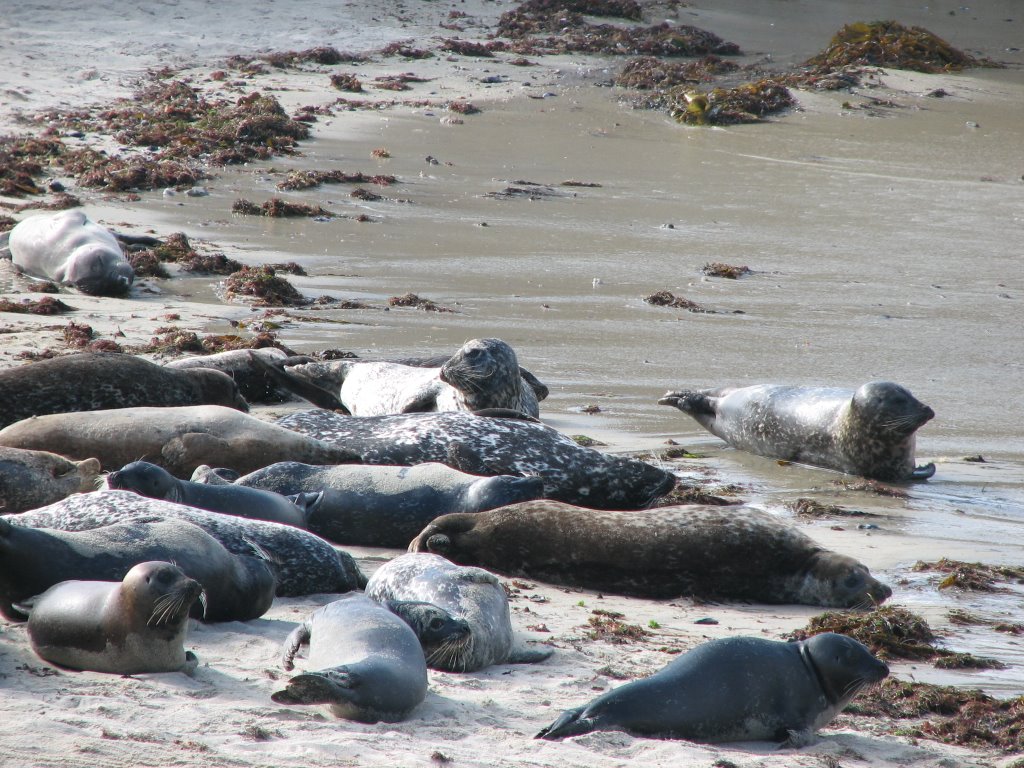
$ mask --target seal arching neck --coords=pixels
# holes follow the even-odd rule
[[[815,678],[818,682],[825,696],[829,703],[835,706],[840,706],[840,695],[835,688],[821,672],[814,660],[809,650],[807,642],[805,641],[800,643],[799,651],[801,659],[806,667],[811,670]]]

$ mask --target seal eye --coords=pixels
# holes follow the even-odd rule
[[[443,626],[444,622],[442,618],[436,617],[429,622],[429,629],[436,631],[440,630]]]
[[[863,578],[860,574],[854,573],[847,577],[844,581],[844,586],[848,589],[853,589],[863,584]]]

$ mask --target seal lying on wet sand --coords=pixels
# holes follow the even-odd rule
[[[566,711],[536,737],[551,740],[602,730],[617,730],[645,736],[685,739],[705,743],[772,740],[798,747],[813,743],[815,731],[832,721],[865,686],[879,682],[889,674],[888,667],[859,642],[845,635],[827,633],[791,643],[748,637],[736,637],[709,641],[677,658],[651,677],[626,683],[602,695],[585,706]]]
[[[806,535],[769,514],[756,509],[690,505],[631,512],[587,510],[548,500],[528,502],[472,515],[454,514],[437,518],[409,546],[411,552],[432,552],[458,563],[492,569],[501,573],[624,595],[659,599],[689,596],[803,604],[847,608],[868,608],[892,596],[891,589],[873,578],[866,567],[855,559],[824,549]]]
[[[437,461],[474,475],[507,474],[542,477],[546,497],[593,508],[608,509],[641,509],[672,489],[676,478],[670,473],[641,461],[608,455],[576,444],[572,439],[539,422],[511,411],[457,412],[394,415],[375,417],[348,417],[321,410],[293,413],[277,421],[279,425],[355,452],[365,464],[410,465]]]
[[[346,592],[364,587],[367,581],[353,558],[312,533],[282,524],[219,514],[161,500],[149,499],[127,491],[98,491],[93,493],[76,495],[46,507],[17,515],[10,515],[0,518],[16,525],[67,531],[85,531],[140,519],[184,520],[202,528],[222,544],[228,551],[236,554],[251,555],[255,546],[272,557],[277,574],[277,595],[294,596],[318,593]]]
[[[690,415],[705,428],[735,448],[768,457],[819,466],[886,482],[904,482],[929,478],[935,473],[934,463],[915,468],[915,432],[935,415],[933,410],[919,401],[904,387],[890,382],[870,382],[855,390],[835,388],[768,385],[695,391],[668,392],[658,403],[673,406]]]
[[[53,414],[148,406],[155,407],[217,405],[248,412],[248,405],[240,395],[234,381],[226,374],[208,369],[175,371],[129,354],[102,352],[83,352],[44,360],[0,371],[0,428],[31,417]]]
[[[267,373],[266,369],[253,362],[253,356],[271,362],[279,362],[289,359],[313,361],[310,357],[295,358],[286,351],[273,347],[265,347],[256,349],[237,349],[211,354],[185,357],[163,363],[164,367],[176,370],[207,368],[220,371],[230,376],[236,383],[242,395],[248,403],[278,403],[294,399],[290,391],[282,387]]]
[[[187,576],[176,566],[168,562],[148,561],[132,567],[120,582],[100,581],[66,581],[52,587],[34,601],[28,624],[28,632],[33,649],[43,660],[68,668],[126,675],[157,672],[194,671],[198,659],[183,647],[190,609],[203,592],[199,582]]]
[[[60,500],[74,493],[95,490],[101,467],[99,461],[93,458],[75,462],[53,453],[5,447],[0,447],[0,513],[15,513],[40,507]]]
[[[552,649],[538,650],[513,648],[513,637],[508,602],[503,586],[494,575],[481,569],[458,566],[435,554],[403,554],[384,564],[374,573],[366,587],[366,595],[375,601],[416,601],[430,603],[467,622],[470,629],[468,640],[453,644],[442,652],[433,654],[430,664],[431,668],[449,671],[466,672],[475,671],[494,664],[539,662],[552,654]]]

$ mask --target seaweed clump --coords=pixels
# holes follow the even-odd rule
[[[731,88],[716,88],[706,93],[696,93],[676,91],[669,94],[671,116],[680,122],[693,125],[726,125],[761,122],[765,116],[780,112],[793,106],[796,102],[787,88],[773,79],[765,78]]]
[[[715,77],[738,69],[738,65],[714,55],[707,55],[695,61],[685,62],[670,62],[651,56],[636,57],[626,62],[614,81],[617,86],[644,90],[667,89],[687,83],[695,83],[711,81]]]
[[[397,179],[392,175],[379,174],[369,175],[362,172],[348,173],[338,170],[323,171],[317,170],[297,170],[289,173],[284,180],[276,185],[278,190],[295,190],[311,188],[324,184],[346,184],[353,183],[360,184],[371,183],[383,186],[389,186],[396,183]]]
[[[816,518],[834,516],[862,517],[868,514],[858,510],[850,510],[837,505],[825,504],[814,499],[801,497],[785,505],[798,516]]]
[[[588,620],[589,631],[586,636],[592,640],[603,640],[615,644],[623,644],[643,640],[652,633],[640,626],[623,622],[624,614],[613,611],[594,609]]]
[[[12,197],[41,194],[45,191],[37,185],[35,180],[42,176],[47,165],[64,151],[64,146],[60,140],[49,138],[3,136],[0,140],[0,195]]]
[[[995,66],[992,62],[976,58],[955,48],[946,41],[921,27],[906,27],[898,22],[897,21],[856,22],[846,25],[834,35],[828,47],[807,61],[806,65],[822,67],[831,70],[854,65],[898,68],[928,73],[959,71],[974,66]]]
[[[284,278],[277,275],[275,270],[269,264],[254,267],[244,266],[238,271],[228,276],[225,282],[228,300],[238,295],[256,297],[255,306],[299,306],[311,303],[295,287]]]
[[[680,309],[684,309],[691,312],[700,313],[706,313],[710,311],[695,302],[682,297],[677,297],[669,291],[663,290],[654,293],[644,298],[646,303],[656,306],[665,306]]]
[[[422,298],[413,293],[408,293],[401,296],[390,297],[388,300],[388,306],[407,307],[412,307],[428,311],[454,313],[455,310],[438,304],[431,300]]]
[[[1024,584],[1024,568],[987,565],[980,563],[971,563],[943,558],[933,563],[918,561],[913,567],[913,571],[937,571],[946,575],[938,584],[939,589],[955,588],[967,591],[999,591],[995,581],[1011,581]]]
[[[702,273],[708,276],[728,278],[729,279],[737,279],[742,276],[753,273],[748,266],[739,266],[731,265],[719,262],[708,262],[702,268]]]
[[[55,315],[75,311],[74,307],[69,306],[62,301],[51,296],[45,296],[37,300],[27,299],[17,302],[5,297],[0,297],[0,312],[23,314],[48,315]]]
[[[291,203],[275,197],[259,205],[244,199],[236,200],[232,206],[232,212],[239,214],[263,216],[276,218],[293,217],[335,217],[333,213],[321,207],[298,203]]]

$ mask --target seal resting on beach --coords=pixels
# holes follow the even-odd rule
[[[455,512],[472,513],[542,497],[545,489],[541,478],[506,475],[483,477],[468,474],[436,462],[407,466],[367,465],[362,464],[322,466],[282,461],[234,480],[234,486],[271,491],[288,496],[321,492],[323,497],[308,511],[306,520],[311,531],[339,544],[404,548],[436,516]],[[207,472],[202,475],[215,482]]]
[[[287,670],[294,669],[293,659],[301,646],[309,644],[308,672],[290,679],[285,689],[274,693],[271,699],[280,704],[328,704],[335,716],[367,723],[400,721],[425,698],[427,690],[427,669],[420,641],[409,624],[386,607],[360,594],[352,594],[319,608],[292,632],[285,641],[282,654],[282,666]]]
[[[133,462],[106,476],[106,486],[113,490],[126,490],[154,499],[160,499],[206,510],[258,520],[266,520],[308,529],[307,520],[310,505],[319,504],[318,494],[298,494],[295,501],[273,491],[231,484],[216,485],[177,479],[163,468],[144,461]]]
[[[16,224],[11,231],[0,237],[0,248],[9,252],[15,266],[28,275],[72,286],[87,294],[107,296],[115,296],[127,293],[134,279],[134,271],[126,259],[119,243],[111,231],[90,220],[83,211],[75,209],[31,216]]]
[[[276,423],[319,440],[341,446],[356,453],[364,464],[411,465],[439,461],[469,474],[539,476],[544,482],[545,497],[598,509],[642,509],[672,489],[676,479],[671,473],[634,459],[611,456],[576,444],[572,439],[535,420],[509,410],[408,414],[372,417],[351,417],[317,409],[287,415]]]
[[[70,580],[119,581],[137,564],[154,560],[173,562],[186,574],[202,585],[207,597],[206,606],[193,608],[195,617],[210,621],[242,621],[257,618],[268,610],[275,596],[275,574],[273,566],[255,547],[250,546],[249,554],[233,554],[202,529],[184,520],[136,520],[83,531],[72,532],[14,525],[9,517],[0,520],[0,613],[10,619],[21,618],[17,605],[61,582]]]
[[[130,354],[103,352],[84,352],[44,360],[0,371],[0,428],[34,416],[147,406],[154,407],[215,405],[248,412],[248,405],[240,395],[234,381],[226,374],[208,369],[175,371]],[[58,449],[57,453],[67,455]]]
[[[139,459],[159,465],[177,477],[188,477],[200,465],[227,467],[244,474],[275,462],[289,460],[317,464],[337,464],[360,460],[357,454],[341,445],[327,444],[230,408],[209,405],[201,406],[124,408],[46,415],[20,421],[0,430],[0,445],[26,449],[54,451],[73,459],[97,458],[105,469],[114,470]]]
[[[352,359],[278,366],[279,382],[300,396],[321,407],[342,410],[355,416],[373,416],[404,413],[503,408],[519,411],[534,417],[539,416],[539,399],[537,391],[523,376],[514,351],[505,341],[489,338],[469,340],[453,355],[438,366],[422,366],[403,362],[375,361]],[[540,385],[545,396],[548,389]]]
[[[454,514],[437,518],[408,546],[411,552],[432,552],[457,563],[482,567],[506,574],[623,595],[660,599],[688,596],[749,600],[775,604],[792,603],[844,608],[868,608],[892,596],[891,589],[871,576],[868,568],[853,558],[824,549],[802,532],[757,509],[689,505],[630,512],[590,510],[542,499],[470,515]]]
[[[91,458],[81,461],[72,461],[53,453],[6,447],[0,447],[0,513],[16,513],[40,507],[60,500],[74,493],[95,490],[101,467],[98,460]]]
[[[164,367],[176,370],[207,368],[220,371],[230,376],[236,383],[241,394],[248,403],[278,403],[294,399],[290,390],[279,385],[277,379],[268,374],[266,368],[253,362],[253,356],[271,362],[280,362],[291,359],[313,360],[309,358],[297,358],[286,351],[272,346],[255,349],[243,349],[229,350],[208,355],[200,355],[185,357],[163,363]]]
[[[890,672],[862,643],[846,635],[823,633],[800,642],[783,642],[751,637],[734,637],[709,641],[680,656],[652,676],[620,685],[584,706],[566,711],[536,737],[551,740],[602,730],[617,730],[643,736],[683,739],[707,743],[742,741],[777,741],[796,748],[813,743],[816,730],[831,722],[864,687],[882,681]]]
[[[34,600],[27,627],[32,648],[43,660],[67,668],[125,675],[156,672],[193,671],[199,662],[194,654],[183,649],[190,609],[203,592],[202,586],[169,562],[149,561],[133,566],[120,582],[98,581],[66,581],[52,587]]]
[[[366,596],[377,601],[411,601],[432,603],[468,623],[470,631],[467,639],[449,644],[443,651],[432,654],[430,666],[435,669],[462,672],[475,671],[494,664],[539,662],[551,656],[552,649],[536,650],[513,647],[513,637],[508,602],[503,586],[494,575],[484,570],[456,565],[437,555],[416,553],[402,555],[385,563],[373,574],[366,587]]]
[[[255,547],[272,558],[277,576],[277,595],[294,596],[322,593],[346,592],[365,587],[366,578],[352,557],[310,532],[282,524],[221,514],[161,500],[150,499],[131,492],[107,490],[75,495],[49,506],[21,514],[0,517],[14,525],[69,531],[86,531],[140,519],[155,520],[183,520],[201,528],[234,554],[252,555]]]
[[[931,477],[935,471],[934,464],[915,467],[915,432],[934,416],[934,411],[916,399],[906,388],[891,382],[870,382],[855,390],[827,387],[767,385],[694,391],[669,391],[657,403],[673,406],[693,417],[699,424],[737,449],[772,458],[818,466],[881,481],[899,483]]]

